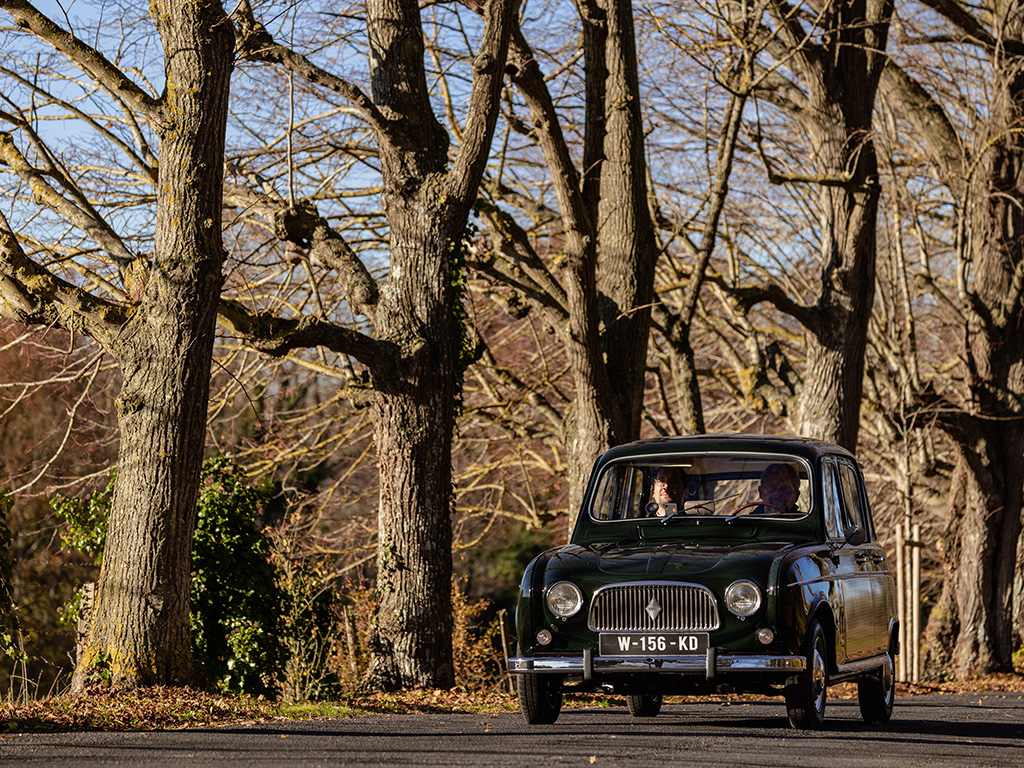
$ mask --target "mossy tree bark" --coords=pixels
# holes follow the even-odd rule
[[[28,259],[8,226],[0,262],[4,314],[26,323],[58,323],[96,338],[119,364],[123,381],[117,405],[121,439],[114,495],[90,631],[78,658],[73,683],[80,690],[93,679],[103,679],[118,687],[197,683],[189,635],[189,584],[191,543],[205,434],[210,367],[224,253],[221,238],[222,176],[228,96],[233,57],[232,27],[218,0],[155,0],[150,12],[163,46],[166,87],[159,99],[139,88],[100,53],[57,26],[28,3],[6,0],[0,4],[22,26],[75,62],[103,88],[114,92],[159,138],[158,169],[154,173],[156,219],[152,259],[129,253],[109,224],[96,218],[93,210],[64,196],[34,168],[9,134],[0,147],[5,158],[43,201],[89,233],[117,266],[124,282],[123,302],[88,294]]]
[[[345,96],[374,130],[380,158],[383,209],[387,220],[390,258],[387,280],[377,291],[366,282],[367,271],[318,216],[293,217],[295,240],[305,244],[315,260],[351,276],[347,287],[350,303],[373,324],[373,337],[313,318],[286,320],[255,315],[236,303],[222,306],[225,319],[256,348],[277,356],[295,348],[321,345],[353,356],[368,367],[372,377],[374,434],[380,477],[375,633],[368,684],[376,689],[449,688],[455,683],[452,653],[452,499],[451,449],[463,368],[464,331],[460,290],[463,242],[493,136],[514,7],[512,0],[490,0],[479,7],[486,21],[473,67],[472,86],[456,159],[449,163],[449,136],[436,117],[428,90],[420,9],[415,0],[370,0],[365,8],[370,55],[370,95],[274,41],[243,2],[237,45],[245,58],[281,64],[300,77]]]
[[[1013,671],[1012,654],[1024,635],[1024,612],[1020,592],[1024,570],[1021,514],[1024,491],[1024,241],[1024,170],[1020,134],[1024,121],[1024,1],[1001,0],[984,15],[956,2],[934,7],[977,48],[991,69],[983,96],[967,135],[959,135],[937,91],[930,91],[894,65],[887,66],[882,87],[930,146],[934,174],[951,191],[958,217],[958,295],[950,302],[961,309],[965,386],[943,391],[938,384],[919,396],[939,414],[937,424],[953,438],[957,452],[943,541],[944,591],[929,619],[925,667],[933,677],[969,678],[997,671]]]

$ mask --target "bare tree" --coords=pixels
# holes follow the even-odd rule
[[[582,40],[581,51],[567,52],[571,63],[582,54],[584,70],[580,169],[573,158],[573,146],[562,126],[572,112],[560,113],[536,54],[520,28],[514,33],[509,58],[510,79],[518,90],[529,117],[528,122],[512,113],[509,123],[539,147],[548,170],[558,211],[515,191],[517,180],[496,175],[485,186],[493,202],[481,206],[492,247],[477,254],[472,263],[475,269],[515,288],[536,307],[553,327],[559,328],[574,387],[571,405],[565,412],[563,433],[568,455],[569,519],[575,520],[593,461],[610,446],[637,438],[640,432],[656,248],[649,205],[640,91],[632,3],[615,0],[577,2]],[[508,205],[541,217],[563,256],[559,265],[548,264]]]
[[[817,234],[819,279],[813,295],[792,296],[774,281],[762,286],[738,285],[719,280],[742,310],[766,301],[804,326],[804,358],[800,380],[786,377],[795,397],[791,418],[796,432],[830,440],[854,448],[857,442],[868,324],[874,292],[877,211],[880,187],[871,126],[876,89],[883,65],[892,6],[889,0],[844,0],[832,3],[770,3],[768,9],[772,24],[759,30],[762,46],[772,58],[760,63],[770,69],[761,73],[757,96],[788,114],[803,131],[807,162],[789,158],[788,164],[810,164],[811,173],[786,169],[758,125],[750,130],[772,184],[807,184],[817,188]],[[778,350],[761,359],[777,357]]]
[[[977,8],[954,2],[927,3],[943,18],[960,45],[977,57],[975,67],[958,75],[958,85],[974,84],[975,88],[946,89],[940,80],[928,81],[929,68],[909,59],[885,68],[882,91],[914,127],[929,149],[933,174],[949,189],[955,212],[954,242],[956,266],[949,278],[955,290],[946,295],[926,262],[920,278],[935,289],[932,294],[952,310],[955,322],[950,338],[960,337],[962,383],[945,384],[938,377],[922,383],[918,397],[938,413],[937,425],[950,436],[958,449],[944,535],[944,578],[942,599],[929,621],[929,666],[934,674],[965,678],[992,671],[1012,669],[1011,654],[1021,638],[1021,599],[1013,580],[1021,581],[1020,546],[1024,459],[1020,449],[1024,435],[1024,345],[1022,299],[1024,287],[1024,252],[1018,232],[1024,224],[1024,173],[1018,148],[1024,115],[1024,4],[1011,0]]]
[[[427,83],[423,29],[418,5],[408,0],[371,0],[366,7],[370,93],[275,40],[243,2],[237,42],[242,57],[279,66],[303,81],[345,99],[374,132],[382,186],[380,198],[388,233],[389,263],[386,283],[379,289],[353,249],[310,205],[285,206],[274,214],[281,238],[310,253],[312,261],[336,268],[346,283],[349,306],[372,323],[372,335],[334,323],[318,315],[279,317],[252,313],[239,302],[225,304],[221,310],[234,329],[260,350],[279,356],[299,347],[319,346],[356,358],[372,377],[374,440],[380,474],[378,533],[376,639],[370,683],[378,688],[449,687],[453,684],[451,641],[451,448],[456,408],[464,368],[460,284],[466,224],[487,159],[496,120],[513,7],[509,0],[492,0],[482,6],[485,24],[472,69],[472,81],[457,158],[449,165],[449,136],[435,115]]]
[[[93,89],[121,112],[115,122],[125,130],[111,130],[81,107],[41,88],[42,72],[4,72],[11,89],[0,117],[12,130],[0,134],[0,154],[10,171],[8,193],[27,197],[58,215],[81,238],[69,249],[59,241],[44,245],[52,230],[28,237],[30,210],[18,235],[6,216],[0,218],[0,306],[6,316],[25,324],[55,324],[92,337],[117,361],[124,379],[117,405],[121,437],[117,480],[91,630],[75,671],[75,687],[84,687],[96,670],[120,687],[197,681],[190,645],[188,599],[191,540],[204,439],[213,335],[221,283],[221,172],[232,56],[231,24],[217,0],[183,3],[155,0],[151,14],[163,51],[164,90],[159,96],[69,30],[64,29],[23,0],[4,0],[0,5],[24,35],[33,35],[81,70]],[[126,155],[134,178],[150,187],[155,209],[151,255],[132,251],[109,218],[118,204],[112,201],[105,217],[80,182],[46,145],[35,126],[36,107],[62,107],[91,126]],[[19,92],[30,102],[19,107],[11,98]],[[22,245],[37,242],[31,257]]]

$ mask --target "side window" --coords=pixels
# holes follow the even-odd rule
[[[600,482],[591,511],[591,516],[598,520],[609,520],[618,518],[621,514],[620,505],[621,490],[619,481],[620,475],[614,471],[605,471]]]
[[[842,539],[841,533],[845,528],[842,522],[839,498],[837,471],[835,463],[831,460],[827,460],[822,464],[825,519],[827,538],[834,540]]]
[[[861,526],[869,540],[874,538],[870,517],[867,512],[866,501],[858,472],[854,466],[847,461],[841,461],[839,465],[844,504],[844,509],[848,517],[849,524]]]

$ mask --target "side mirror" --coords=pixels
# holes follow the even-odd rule
[[[854,546],[858,546],[862,544],[866,541],[866,535],[864,530],[860,526],[852,525],[844,532],[844,543]]]

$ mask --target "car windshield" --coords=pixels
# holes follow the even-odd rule
[[[684,516],[733,517],[752,515],[791,519],[803,515],[811,508],[810,473],[808,465],[797,457],[758,453],[721,455],[704,453],[697,455],[681,455],[655,456],[616,461],[603,469],[590,510],[590,516],[597,521],[634,520],[644,518],[678,519]]]

